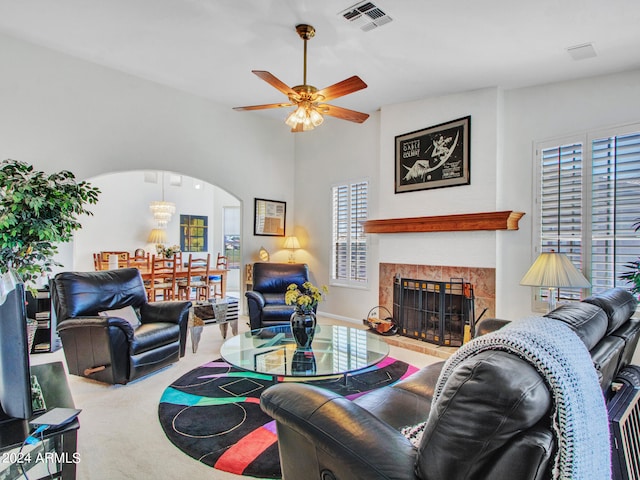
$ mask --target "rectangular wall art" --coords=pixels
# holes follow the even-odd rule
[[[417,131],[401,135],[395,137],[395,194],[420,190],[470,184],[470,116],[462,118]]]
[[[254,235],[273,236],[285,236],[286,209],[286,202],[255,198],[254,209]]]
[[[180,215],[180,249],[184,252],[206,252],[208,249],[208,216],[190,215]]]

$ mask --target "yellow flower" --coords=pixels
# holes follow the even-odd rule
[[[309,282],[305,282],[300,288],[295,284],[291,284],[289,285],[285,294],[285,303],[288,305],[294,305],[297,310],[307,313],[314,310],[319,302],[323,300],[323,295],[328,293],[328,288],[324,285],[320,289]]]

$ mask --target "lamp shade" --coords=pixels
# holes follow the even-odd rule
[[[554,252],[541,253],[519,283],[522,285],[556,288],[587,288],[592,285],[573,264],[565,254]]]
[[[285,239],[284,248],[291,249],[297,249],[301,248],[298,240],[296,236],[290,236]]]
[[[158,244],[162,244],[166,243],[167,238],[166,237],[166,231],[163,229],[152,229],[149,235],[147,240],[149,243]]]

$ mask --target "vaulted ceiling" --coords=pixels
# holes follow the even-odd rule
[[[331,102],[337,105],[371,114],[382,106],[432,96],[493,86],[512,88],[622,71],[640,67],[640,3],[636,0],[539,0],[535,2],[515,2],[508,0],[465,0],[443,1],[411,0],[377,0],[370,5],[345,0],[0,0],[0,32],[210,99],[228,107],[284,101],[285,96],[252,74],[251,69],[267,70],[290,86],[302,84],[303,45],[294,28],[299,22],[315,26],[317,35],[308,44],[308,83],[321,88],[357,74],[368,84],[368,88]],[[573,52],[590,58],[574,59],[568,48],[587,45]],[[261,113],[228,111],[230,115],[253,115]]]

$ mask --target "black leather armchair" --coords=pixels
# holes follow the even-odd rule
[[[191,302],[148,302],[142,279],[138,270],[133,267],[109,271],[89,272],[66,272],[57,274],[52,281],[52,302],[58,322],[57,330],[61,338],[69,373],[113,384],[124,384],[178,361],[185,353],[188,315]],[[126,319],[115,316],[102,316],[98,313],[132,306],[141,324],[134,326]]]
[[[290,284],[296,284],[300,286],[309,280],[309,273],[307,264],[264,263],[260,262],[253,264],[253,290],[245,292],[247,296],[251,330],[289,322],[291,316],[294,311],[294,306],[285,304],[285,292]]]
[[[372,391],[352,401],[309,384],[285,383],[270,387],[261,396],[261,408],[276,420],[283,479],[333,480],[337,479],[478,480],[539,480],[551,478],[550,469],[558,445],[551,425],[550,412],[553,402],[548,386],[532,365],[515,354],[498,350],[485,350],[463,361],[449,375],[442,391],[445,401],[435,413],[430,409],[435,387],[444,362],[432,364],[393,385]],[[631,319],[638,303],[628,291],[615,289],[600,295],[556,309],[548,317],[565,323],[576,332],[589,351],[607,399],[613,378],[630,360],[640,335],[640,320]],[[429,433],[416,450],[400,431],[404,427],[428,420]],[[504,321],[480,321],[478,330],[485,332],[503,326]]]

